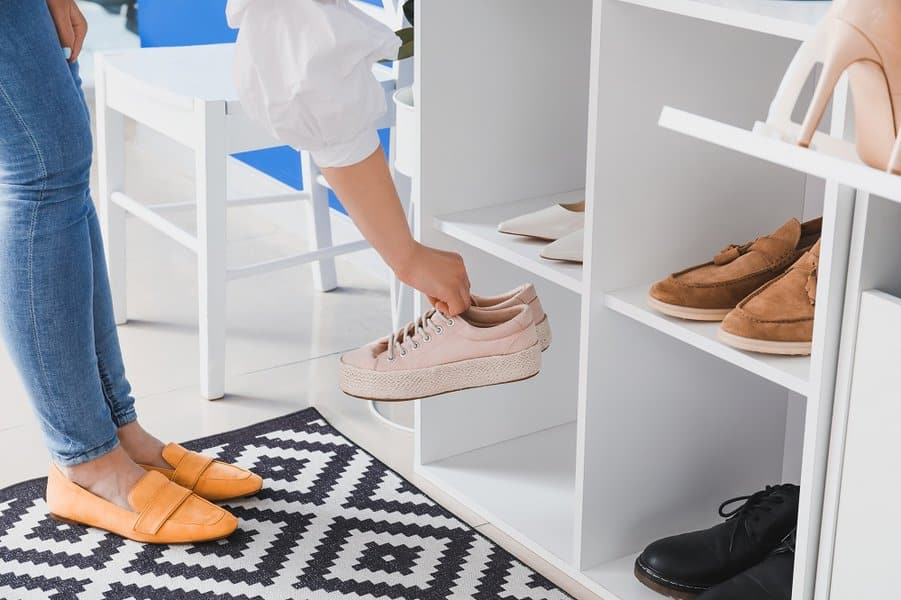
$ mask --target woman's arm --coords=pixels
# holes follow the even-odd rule
[[[424,293],[441,310],[455,316],[470,306],[469,279],[460,255],[418,245],[413,239],[378,140],[376,125],[386,112],[385,91],[372,73],[372,66],[378,59],[395,57],[401,41],[393,32],[350,4],[349,0],[325,0],[294,2],[273,2],[269,0],[229,0],[227,8],[228,24],[239,29],[235,58],[235,78],[244,111],[282,142],[310,153],[359,228],[401,281]]]
[[[322,172],[363,234],[400,280],[428,296],[433,305],[451,316],[456,315],[467,309],[471,302],[469,279],[462,258],[457,254],[426,247],[414,241],[381,148],[361,162],[351,166],[323,168]]]

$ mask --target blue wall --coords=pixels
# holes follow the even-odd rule
[[[143,47],[178,46],[234,42],[238,31],[228,28],[225,16],[226,0],[141,0],[139,10],[139,33]],[[299,153],[287,146],[237,154],[236,158],[253,167],[296,189],[303,189]],[[330,192],[330,205],[339,211],[346,212],[334,194]],[[383,148],[388,149],[388,130],[379,131]],[[363,0],[380,7],[381,0]]]

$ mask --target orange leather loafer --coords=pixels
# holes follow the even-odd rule
[[[165,544],[191,543],[215,540],[227,537],[235,531],[239,522],[232,514],[167,479],[159,473],[149,472],[141,478],[128,495],[128,501],[134,510],[130,511],[97,496],[69,480],[56,465],[51,465],[48,481],[46,498],[51,517],[69,523],[94,527],[108,531],[125,538],[144,543]]]
[[[141,465],[145,470],[159,472],[170,480],[210,501],[220,501],[253,495],[261,489],[263,482],[261,477],[241,467],[217,461],[212,458],[186,449],[178,444],[170,443],[163,450],[163,458],[172,468],[168,469],[147,465]]]

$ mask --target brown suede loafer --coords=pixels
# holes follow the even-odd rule
[[[221,501],[253,495],[261,489],[263,482],[261,477],[243,468],[215,460],[210,457],[188,450],[178,444],[170,443],[163,450],[163,459],[173,467],[168,469],[142,464],[142,468],[160,473],[172,481],[211,501]]]
[[[820,243],[818,242],[780,277],[760,288],[739,304],[723,321],[719,334],[720,339],[731,346],[744,350],[769,354],[790,355],[810,355],[812,343]]]
[[[158,544],[175,544],[211,541],[228,537],[237,529],[238,521],[232,514],[154,472],[147,472],[128,493],[128,501],[133,510],[128,510],[91,493],[68,479],[56,465],[51,465],[47,482],[46,500],[52,518],[68,523],[95,527],[138,542]]]
[[[665,314],[684,319],[706,321],[720,321],[747,296],[756,289],[780,275],[818,240],[821,230],[821,219],[815,219],[802,224],[793,218],[772,234],[740,246],[730,245],[719,253],[713,261],[678,272],[652,286],[648,301],[651,307]]]

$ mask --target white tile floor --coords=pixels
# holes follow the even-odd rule
[[[194,262],[190,253],[138,223],[130,222],[128,231],[129,323],[119,330],[142,424],[165,440],[184,440],[221,432],[314,406],[341,431],[408,478],[454,512],[581,600],[596,597],[499,532],[494,526],[451,501],[412,473],[413,435],[390,428],[371,415],[367,403],[344,396],[335,385],[338,353],[382,335],[390,324],[387,284],[345,259],[339,260],[340,289],[326,295],[312,291],[310,267],[297,268],[231,284],[228,299],[228,396],[214,403],[200,399],[197,384],[196,284]],[[0,346],[0,457],[17,457],[2,463],[0,487],[46,474],[47,457],[25,395],[4,348]],[[146,132],[133,133],[129,153],[129,192],[138,199],[175,201],[191,199],[190,155]],[[304,241],[262,218],[254,210],[242,209],[230,212],[230,261],[262,260],[303,248]],[[235,161],[230,166],[230,177],[236,184],[257,188],[275,184]],[[409,419],[409,407],[399,407],[401,418]],[[183,215],[188,226],[192,213]]]

